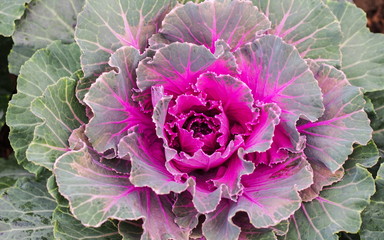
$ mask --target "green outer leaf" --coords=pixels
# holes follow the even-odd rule
[[[45,49],[37,51],[32,58],[25,63],[22,68],[18,79],[17,94],[15,94],[9,104],[6,119],[7,123],[10,128],[10,134],[9,138],[17,159],[21,165],[31,172],[36,173],[40,171],[42,167],[37,167],[33,164],[27,161],[26,152],[28,146],[33,138],[35,127],[42,122],[42,121],[31,112],[31,104],[34,99],[43,95],[43,93],[48,86],[57,82],[60,78],[71,76],[73,72],[77,71],[80,67],[79,59],[80,52],[76,44],[65,45],[58,42],[54,42]]]
[[[123,236],[123,240],[141,240],[141,237],[143,232],[141,224],[136,221],[120,221],[118,225],[119,233]]]
[[[57,207],[53,213],[54,235],[55,239],[76,240],[94,239],[105,240],[121,240],[122,238],[119,233],[116,225],[112,221],[108,221],[98,228],[85,227],[81,222],[73,217],[70,212],[68,208],[62,207]]]
[[[376,145],[373,140],[369,141],[367,145],[359,145],[355,147],[353,152],[349,157],[345,165],[346,169],[353,166],[357,163],[366,168],[370,168],[374,166],[377,162],[378,161],[380,156],[379,151]]]
[[[379,92],[375,92],[366,94],[370,99],[373,105],[374,109],[373,108],[374,111],[369,114],[371,121],[371,125],[374,131],[373,132],[373,141],[374,139],[376,145],[383,151],[384,149],[384,91],[377,91]]]
[[[382,163],[377,174],[376,181],[376,193],[372,196],[370,205],[366,208],[362,214],[362,218],[363,222],[361,227],[360,236],[362,240],[379,240],[384,239],[384,163]]]
[[[287,0],[283,1],[267,0],[251,0],[255,5],[264,12],[272,23],[272,28],[270,33],[281,37],[289,44],[295,46],[303,58],[309,58],[313,59],[317,62],[325,62],[334,65],[340,63],[340,53],[339,46],[341,39],[340,25],[335,17],[322,1],[318,0]]]
[[[368,205],[370,196],[374,193],[375,189],[373,179],[370,173],[364,168],[358,165],[347,170],[343,179],[339,182],[331,186],[324,188],[319,197],[308,203],[303,203],[301,208],[290,218],[290,228],[288,233],[283,239],[324,240],[338,239],[335,233],[342,231],[356,233],[359,229],[362,222],[360,215],[364,208]]]
[[[47,180],[47,186],[48,192],[56,201],[60,207],[69,207],[69,204],[67,200],[59,193],[58,188],[56,181],[56,179],[54,175],[51,175]]]
[[[340,22],[341,28],[343,35],[341,46],[342,59],[341,62],[341,69],[347,76],[351,84],[356,86],[363,87],[365,91],[370,92],[384,89],[383,79],[384,75],[384,70],[383,66],[384,60],[384,48],[382,47],[384,43],[384,35],[371,33],[366,26],[367,21],[365,13],[361,9],[357,8],[354,4],[343,1],[336,2],[327,0],[327,4]]]
[[[16,183],[14,187],[9,188],[2,196],[0,199],[0,239],[53,239],[53,226],[51,222],[51,219],[53,211],[56,206],[55,200],[50,197],[45,188],[45,183],[31,180],[27,178],[20,178]]]
[[[21,66],[38,50],[30,47],[23,46],[13,45],[12,49],[9,55],[8,54],[8,58],[9,64],[8,62],[9,72],[16,75],[20,73]]]
[[[47,87],[42,96],[35,99],[32,103],[31,110],[35,115],[43,120],[43,123],[35,128],[34,137],[27,150],[26,155],[29,161],[52,170],[54,162],[57,158],[69,150],[68,138],[74,130],[87,121],[84,108],[78,101],[75,96],[76,81],[66,77],[61,79],[56,83]]]
[[[86,77],[100,74],[107,66],[109,56],[122,46],[130,46],[134,47],[142,52],[147,45],[148,38],[157,31],[164,17],[173,7],[176,3],[176,0],[143,0],[139,1],[133,0],[126,1],[120,0],[115,1],[105,0],[90,0],[85,3],[84,9],[79,16],[78,24],[75,35],[78,43],[83,53],[81,59],[83,70]]]
[[[74,41],[74,30],[76,23],[76,19],[83,6],[85,0],[68,0],[64,1],[58,0],[34,0],[29,5],[25,13],[25,15],[17,24],[15,32],[13,36],[14,46],[9,58],[10,72],[18,76],[20,68],[24,63],[37,49],[44,48],[56,40],[60,40],[65,43],[70,43]]]
[[[15,20],[20,19],[23,14],[25,10],[26,6],[31,0],[0,0],[0,35],[9,36],[11,36],[15,30]]]
[[[7,188],[12,186],[16,182],[18,178],[24,177],[33,176],[33,175],[26,171],[20,166],[18,165],[16,160],[13,155],[8,159],[6,159],[0,158],[0,194]]]

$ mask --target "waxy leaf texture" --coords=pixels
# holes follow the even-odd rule
[[[13,36],[15,46],[10,56],[11,72],[19,73],[17,91],[10,102],[7,115],[11,142],[18,163],[39,178],[32,184],[30,174],[13,167],[0,171],[6,184],[1,185],[0,205],[10,206],[17,211],[0,210],[0,237],[75,239],[208,240],[282,239],[293,240],[338,239],[338,232],[359,234],[362,239],[378,239],[382,231],[380,224],[383,168],[378,169],[383,149],[383,106],[382,90],[383,36],[371,33],[365,28],[364,15],[351,3],[314,0],[216,0],[194,1],[158,0],[90,0],[84,1],[32,0],[30,5],[18,4],[19,10],[8,16],[5,24],[0,23],[0,33]],[[33,223],[20,204],[29,201],[32,208],[45,221]],[[29,225],[24,230],[17,229],[17,218]],[[38,209],[41,196],[47,203],[45,209]],[[28,178],[16,182],[11,173]],[[22,195],[31,194],[31,199],[16,200]],[[47,15],[39,17],[40,11],[47,11]],[[27,9],[22,17],[23,7]]]

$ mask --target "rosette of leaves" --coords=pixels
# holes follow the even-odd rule
[[[378,150],[371,138],[381,132],[379,124],[371,127],[365,108],[370,110],[370,115],[380,120],[378,101],[373,100],[371,105],[366,105],[363,94],[370,91],[373,97],[382,89],[383,36],[370,34],[364,25],[364,15],[351,4],[313,0],[264,1],[216,0],[180,4],[173,0],[88,0],[78,16],[74,36],[77,43],[69,44],[54,42],[44,49],[38,51],[21,67],[18,82],[18,93],[12,98],[6,121],[11,127],[11,140],[18,156],[25,157],[29,169],[44,168],[53,172],[47,183],[51,197],[60,204],[56,209],[50,208],[53,218],[55,238],[67,239],[86,238],[87,233],[96,238],[118,237],[114,228],[126,239],[338,239],[337,232],[358,233],[361,225],[361,213],[368,205],[375,190],[375,182],[368,169],[378,161]],[[10,189],[6,194],[14,197],[16,190]],[[379,146],[381,138],[374,138]]]

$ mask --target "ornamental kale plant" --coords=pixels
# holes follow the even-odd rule
[[[18,164],[38,176],[37,180],[25,173],[16,181],[10,172],[23,171],[16,166],[3,170],[8,179],[14,180],[1,191],[0,209],[0,237],[7,239],[152,239],[157,240],[214,239],[334,239],[358,232],[360,239],[381,239],[383,225],[369,223],[384,214],[382,194],[383,167],[379,168],[379,149],[383,149],[383,118],[384,36],[367,31],[364,14],[351,3],[315,0],[209,0],[183,3],[172,0],[145,0],[29,1],[23,0],[7,3],[16,10],[7,16],[7,26],[1,26],[3,35],[12,36],[14,46],[9,58],[11,72],[19,75],[17,93],[12,97],[6,117],[11,130],[10,139]]]

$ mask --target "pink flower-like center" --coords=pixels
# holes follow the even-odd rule
[[[188,118],[186,122],[184,123],[183,128],[189,131],[193,131],[193,137],[196,138],[204,138],[204,136],[217,131],[220,127],[214,123],[211,118],[206,118],[203,116],[195,117],[197,116],[193,116],[189,118]]]

